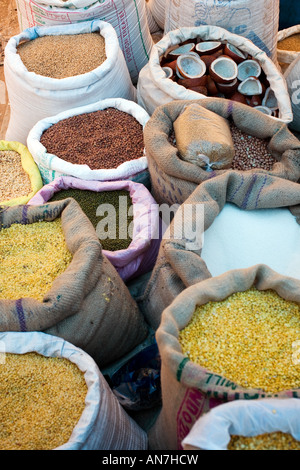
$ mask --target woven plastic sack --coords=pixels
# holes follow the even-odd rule
[[[156,32],[161,31],[161,29],[159,25],[157,23],[150,9],[150,7],[149,0],[146,0],[145,2],[146,6],[146,10],[147,20],[149,28],[151,34]]]
[[[42,188],[28,203],[30,205],[39,205],[44,204],[50,200],[54,194],[62,190],[75,189],[94,191],[100,192],[105,191],[109,191],[124,190],[128,191],[132,200],[134,221],[133,226],[133,237],[128,249],[113,251],[103,250],[103,253],[116,269],[122,279],[125,281],[132,279],[152,270],[157,257],[160,241],[155,235],[159,221],[158,208],[154,199],[144,185],[128,181],[105,182],[87,181],[71,177],[60,177]]]
[[[165,14],[166,0],[148,0],[148,3],[149,9],[153,16],[156,22],[161,30],[164,31],[165,23]]]
[[[239,436],[250,437],[277,432],[290,434],[293,438],[299,441],[300,437],[299,416],[300,418],[300,403],[298,399],[294,398],[279,399],[273,398],[267,398],[262,400],[258,399],[253,401],[240,400],[220,405],[213,409],[197,420],[189,433],[185,438],[182,443],[184,450],[216,450],[221,451],[228,450],[228,445],[232,435]]]
[[[150,449],[169,450],[181,450],[183,441],[190,431],[197,420],[216,406],[237,400],[253,400],[269,398],[300,398],[300,389],[283,390],[274,394],[265,392],[257,388],[245,388],[223,376],[192,362],[183,354],[178,338],[179,333],[189,322],[196,308],[210,301],[220,301],[237,292],[243,292],[254,286],[259,290],[274,289],[282,298],[300,303],[300,281],[280,275],[265,265],[256,265],[248,269],[229,271],[221,276],[210,278],[184,289],[164,311],[160,325],[156,333],[156,337],[162,363],[161,375],[162,391],[162,409],[160,415],[148,434]]]
[[[217,114],[229,120],[232,119],[237,128],[244,132],[262,139],[270,138],[269,149],[272,155],[278,160],[270,171],[258,168],[240,172],[247,175],[262,174],[269,174],[293,181],[298,181],[300,176],[299,153],[300,148],[299,141],[289,130],[287,125],[264,114],[246,105],[223,99],[208,98],[195,101],[178,100],[158,107],[145,126],[144,135],[145,148],[151,180],[151,191],[158,204],[166,203],[170,205],[183,203],[201,183],[224,174],[231,169],[217,169],[213,171],[207,171],[192,163],[183,161],[179,156],[176,148],[170,141],[169,137],[173,130],[173,124],[186,106],[196,103]]]
[[[131,81],[128,69],[114,28],[107,22],[97,20],[67,25],[32,27],[9,39],[5,49],[4,71],[11,113],[5,139],[19,141],[25,145],[29,131],[40,119],[80,106],[84,106],[106,98],[120,97],[131,100],[136,100],[136,91]],[[16,48],[22,40],[31,40],[48,35],[72,35],[92,32],[98,32],[105,38],[105,50],[107,59],[98,67],[90,72],[72,77],[57,79],[39,75],[28,71],[17,52]]]
[[[72,255],[72,259],[66,270],[54,279],[52,286],[41,301],[28,297],[12,300],[4,299],[0,300],[0,331],[20,331],[24,332],[39,331],[63,338],[91,355],[100,367],[120,358],[145,339],[148,333],[148,326],[124,283],[112,265],[103,254],[99,240],[91,223],[74,199],[69,198],[64,200],[37,206],[22,205],[1,209],[0,218],[2,230],[14,224],[29,224],[39,221],[51,221],[60,216],[67,247]]]
[[[20,154],[21,162],[23,168],[25,173],[27,173],[31,183],[31,191],[29,194],[8,200],[4,201],[0,201],[0,205],[4,206],[10,206],[20,204],[25,204],[42,188],[43,184],[41,176],[38,168],[26,146],[18,142],[8,142],[0,139],[0,151],[14,151]]]
[[[299,51],[295,51],[283,50],[278,48],[277,51],[277,58],[279,63],[282,64],[291,64],[298,57],[299,57],[300,52]],[[300,25],[296,25],[289,28],[287,28],[278,32],[277,41],[278,42],[282,41],[287,38],[295,34],[299,34],[300,32]]]
[[[160,65],[160,58],[170,47],[180,44],[190,39],[198,37],[204,40],[227,41],[239,49],[249,54],[259,62],[264,72],[277,99],[279,107],[279,118],[275,118],[287,123],[292,121],[292,113],[290,100],[285,81],[283,76],[280,70],[264,51],[248,39],[219,27],[207,25],[209,26],[181,27],[165,34],[162,39],[155,44],[152,49],[149,61],[140,72],[137,87],[137,93],[138,103],[145,108],[151,116],[155,109],[159,106],[174,100],[189,100],[205,98],[205,96],[194,91],[190,90],[167,78],[165,73]]]
[[[91,0],[20,0],[17,4],[18,21],[21,31],[34,26],[56,26],[74,24],[89,20],[102,20],[112,25],[115,30],[133,83],[137,82],[139,72],[144,65],[148,62],[151,49],[153,42],[151,36],[147,19],[147,14],[145,4],[145,0],[105,0],[98,2]],[[122,76],[121,70],[119,77]]]
[[[138,303],[148,323],[156,330],[160,325],[162,313],[184,289],[220,274],[213,269],[219,269],[218,258],[220,258],[220,265],[229,267],[222,270],[224,277],[227,270],[247,269],[253,265],[265,264],[268,259],[268,266],[281,275],[293,279],[300,279],[299,262],[300,253],[298,249],[299,227],[300,188],[298,183],[292,182],[266,174],[255,172],[241,173],[231,171],[202,183],[180,207],[176,213],[168,229],[164,234],[157,260],[151,276]],[[249,250],[244,254],[237,243],[236,252],[229,250],[227,233],[220,233],[218,221],[218,216],[222,216],[228,204],[235,206],[244,214],[250,212],[248,219],[249,229],[240,224],[235,210],[237,231],[245,240],[244,250]],[[274,218],[266,218],[273,229],[273,237],[269,232],[259,233],[261,225],[257,216],[254,220],[255,212],[272,212],[271,209],[276,209]],[[251,236],[253,227],[257,227],[257,236],[264,238],[264,246],[269,246],[269,251],[261,254],[260,247],[253,248]],[[214,222],[216,222],[220,240],[208,245],[211,249],[206,249],[206,233],[211,230],[214,234]],[[290,217],[282,217],[283,209]],[[283,240],[281,249],[278,240]],[[300,285],[300,280],[295,281],[295,285]],[[278,214],[278,222],[275,221]]]
[[[28,353],[35,352],[43,356],[64,358],[75,364],[84,374],[88,389],[83,412],[68,441],[64,444],[54,449],[62,451],[71,450],[147,450],[147,437],[145,433],[124,411],[113,394],[98,367],[92,358],[82,350],[58,337],[52,336],[39,332],[22,333],[14,332],[0,333],[0,340],[1,360],[4,354],[11,353],[20,355]]]
[[[233,33],[249,39],[258,47],[264,51],[274,61],[276,61],[277,43],[277,36],[279,24],[279,0],[229,0],[218,2],[211,0],[166,0],[165,7],[165,33],[175,29],[187,26],[195,26],[208,25],[221,27]]]
[[[43,132],[54,124],[62,120],[73,116],[92,112],[105,109],[112,107],[132,115],[144,127],[150,116],[144,109],[135,102],[121,98],[113,98],[104,100],[85,106],[69,110],[41,120],[35,124],[28,134],[27,145],[40,170],[45,185],[60,176],[72,176],[78,178],[87,180],[108,181],[127,179],[148,169],[147,157],[142,156],[134,160],[128,161],[123,163],[115,169],[90,169],[89,165],[79,164],[76,165],[61,159],[54,155],[48,153],[40,141]]]

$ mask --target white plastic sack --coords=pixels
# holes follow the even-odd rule
[[[169,32],[158,42],[153,46],[148,64],[141,70],[137,86],[137,93],[138,103],[146,109],[151,116],[155,109],[162,104],[175,100],[188,100],[206,98],[206,96],[187,89],[167,78],[165,73],[160,65],[160,58],[171,46],[179,44],[189,39],[199,37],[204,40],[228,41],[241,50],[249,54],[258,60],[264,72],[277,99],[279,107],[279,120],[288,123],[292,121],[292,112],[290,99],[285,80],[282,74],[272,60],[260,49],[249,40],[243,37],[229,32],[222,28],[213,26],[200,26],[196,27],[185,27]]]
[[[71,176],[85,180],[108,181],[127,179],[132,176],[143,171],[148,168],[147,159],[145,156],[123,163],[115,169],[90,169],[89,165],[79,164],[75,164],[65,161],[54,155],[47,153],[47,151],[40,141],[41,136],[45,130],[62,120],[73,116],[92,112],[112,107],[124,112],[131,114],[144,127],[149,118],[147,112],[135,102],[121,98],[116,98],[99,101],[89,105],[69,110],[41,120],[35,124],[28,134],[27,143],[28,148],[39,168],[44,184],[48,184],[56,178],[60,176]]]
[[[133,83],[137,82],[138,74],[142,67],[148,62],[151,49],[153,44],[147,20],[147,16],[145,4],[145,0],[103,0],[95,2],[95,0],[18,0],[17,7],[19,25],[21,31],[27,28],[44,25],[49,26],[56,25],[54,26],[64,25],[82,22],[88,20],[102,20],[112,25],[116,32],[119,40],[120,47],[124,55],[127,66]]]
[[[125,412],[116,399],[95,362],[88,354],[63,339],[40,332],[29,332],[25,333],[13,332],[7,333],[0,333],[0,349],[1,353],[25,354],[29,352],[36,352],[44,356],[65,358],[76,364],[84,374],[88,389],[85,408],[68,442],[53,450],[147,450],[147,437],[145,433]]]
[[[164,31],[165,23],[165,16],[166,0],[148,0],[148,5],[151,12],[156,22],[160,28],[160,29]]]
[[[287,50],[277,49],[277,58],[279,63],[287,64],[291,64],[298,56],[299,58],[300,52],[298,51],[291,51]],[[300,24],[287,28],[278,32],[277,41],[278,42],[282,41],[287,38],[295,34],[300,34]]]
[[[280,432],[286,433],[292,435],[296,440],[300,441],[300,399],[292,398],[279,399],[273,398],[266,398],[251,401],[247,400],[239,400],[219,405],[212,409],[196,421],[189,433],[182,441],[182,445],[185,450],[193,448],[201,450],[217,450],[226,451],[232,435],[237,435],[247,437],[251,437],[267,433]]]
[[[191,27],[195,26],[208,25],[221,27],[233,33],[247,38],[268,55],[272,60],[276,61],[277,43],[277,36],[279,24],[279,0],[227,0],[223,1],[209,0],[165,0],[165,33],[178,28],[187,26]]]
[[[291,103],[293,116],[292,122],[289,125],[290,129],[295,131],[300,132],[300,54],[289,66],[285,72],[284,75],[287,85]]]
[[[300,227],[295,216],[286,208],[280,208],[260,209],[249,211],[244,210],[231,203],[226,203],[209,228],[203,233],[203,243],[201,255],[212,276],[218,276],[230,270],[237,269],[245,269],[257,264],[265,264],[275,271],[285,276],[300,279],[300,252],[299,248],[300,234]]]
[[[114,29],[109,23],[98,20],[62,26],[38,27],[30,28],[9,40],[5,49],[4,72],[10,106],[10,118],[5,140],[12,141],[18,141],[26,145],[27,135],[36,122],[44,118],[78,106],[83,106],[105,98],[120,97],[136,101],[136,91],[131,81],[128,69],[122,52],[120,48],[117,35]],[[89,33],[98,31],[105,40],[105,48],[107,60],[93,71],[78,76],[56,79],[43,76],[28,71],[17,52],[16,48],[22,40],[29,40],[48,35],[60,35]]]
[[[126,249],[114,251],[103,250],[103,253],[116,269],[123,280],[127,281],[152,270],[156,260],[159,248],[160,240],[154,236],[158,233],[159,216],[157,204],[145,186],[141,184],[130,181],[113,181],[107,182],[87,181],[76,178],[63,176],[56,179],[42,188],[28,203],[28,205],[39,205],[44,204],[50,200],[54,194],[62,190],[75,189],[94,191],[100,192],[107,191],[128,190],[131,198],[133,207],[133,219],[134,217],[132,240],[128,248]]]
[[[157,23],[150,9],[148,0],[145,0],[146,8],[146,12],[149,29],[151,34],[157,32],[161,29]]]

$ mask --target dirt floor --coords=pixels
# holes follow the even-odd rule
[[[0,0],[0,140],[5,138],[5,133],[8,125],[9,117],[9,113],[10,113],[7,95],[4,78],[3,64],[4,56],[4,49],[7,42],[9,38],[19,33],[19,29],[16,4],[15,0]]]

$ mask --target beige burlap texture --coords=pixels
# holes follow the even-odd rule
[[[38,206],[23,205],[1,209],[0,214],[1,231],[14,223],[29,224],[39,221],[51,221],[60,216],[67,246],[73,257],[67,269],[54,280],[51,288],[44,297],[42,302],[32,298],[24,298],[13,300],[0,300],[0,331],[39,331],[60,337],[80,348],[92,356],[100,367],[120,358],[145,339],[148,333],[148,327],[129,291],[115,269],[103,254],[101,245],[92,224],[74,199],[69,198],[62,201],[54,202]]]
[[[145,127],[144,132],[145,149],[148,162],[148,167],[151,178],[152,192],[154,198],[158,204],[166,203],[170,205],[183,203],[202,182],[216,177],[230,170],[226,169],[207,171],[196,165],[180,158],[176,147],[170,143],[169,137],[173,131],[173,124],[186,106],[196,103],[226,119],[232,119],[233,123],[242,131],[262,139],[270,139],[269,149],[272,155],[278,160],[270,171],[259,169],[247,170],[247,173],[256,173],[269,174],[296,182],[300,179],[300,142],[289,130],[286,124],[278,121],[247,105],[220,98],[209,98],[199,100],[178,100],[158,107],[154,112]]]
[[[184,290],[163,313],[161,323],[157,331],[156,336],[162,363],[161,373],[162,395],[162,409],[158,418],[149,433],[150,449],[171,450],[182,449],[182,441],[198,418],[212,408],[226,402],[239,399],[246,400],[261,399],[272,396],[282,398],[300,397],[300,389],[281,391],[273,395],[258,389],[245,388],[233,382],[226,377],[215,373],[190,361],[183,354],[178,338],[179,333],[189,322],[197,306],[202,305],[210,301],[220,301],[226,299],[229,295],[241,291],[245,291],[253,286],[260,290],[272,289],[285,299],[300,302],[300,281],[282,276],[265,265],[257,265],[250,268],[241,270],[233,270],[216,277],[209,278]]]
[[[231,203],[246,211],[284,207],[289,207],[300,224],[300,185],[296,183],[264,173],[229,171],[202,183],[197,188],[181,207],[183,214],[186,207],[199,205],[203,206],[203,233],[209,228],[226,203]],[[197,212],[193,211],[187,211],[185,216],[176,214],[162,242],[156,263],[143,295],[138,300],[139,306],[149,324],[156,330],[160,323],[162,313],[183,290],[212,276],[204,260],[201,256],[201,246],[195,249],[190,247],[189,242],[184,233],[182,238],[175,238],[180,231],[183,220],[185,225],[191,227],[194,231],[197,227]]]

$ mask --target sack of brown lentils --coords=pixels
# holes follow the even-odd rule
[[[212,409],[197,420],[189,433],[182,442],[183,450],[300,450],[300,429],[299,425],[300,409],[300,401],[296,398],[279,399],[275,398],[266,398],[252,401],[238,400],[220,405]]]
[[[216,26],[204,25],[206,26],[184,27],[170,31],[162,37],[162,39],[153,45],[148,63],[144,66],[140,72],[137,85],[137,95],[138,103],[145,108],[151,116],[155,109],[159,106],[175,100],[187,100],[202,99],[206,96],[202,93],[191,90],[177,83],[167,76],[161,65],[161,61],[164,55],[170,50],[181,44],[197,38],[204,41],[209,41],[227,43],[231,44],[247,55],[253,57],[260,65],[276,97],[279,110],[279,118],[275,118],[287,123],[292,121],[292,113],[291,104],[285,81],[280,69],[276,65],[267,55],[263,50],[258,47],[250,40],[238,34],[234,34],[220,27]]]
[[[287,125],[264,114],[246,105],[222,99],[207,98],[200,100],[179,100],[158,107],[147,123],[144,130],[144,140],[153,196],[158,203],[166,203],[170,205],[184,202],[197,187],[201,183],[221,175],[230,170],[238,170],[245,174],[269,174],[297,182],[300,176],[299,155],[300,148],[299,141],[289,130]],[[223,169],[211,168],[203,168],[190,162],[186,162],[181,157],[176,146],[174,124],[185,108],[192,104],[196,104],[228,120],[230,125],[235,150],[233,160],[230,168]]]
[[[20,204],[25,204],[42,188],[43,184],[39,170],[32,156],[26,146],[18,142],[8,142],[0,139],[0,162],[1,166],[0,179],[0,205],[10,206]]]
[[[2,385],[0,394],[2,403],[0,441],[1,450],[147,450],[147,435],[125,412],[116,399],[95,362],[86,352],[61,338],[38,332],[8,332],[0,334],[1,367],[0,372]]]
[[[151,271],[155,265],[160,243],[158,230],[159,220],[158,208],[155,201],[145,186],[141,184],[126,180],[106,182],[87,181],[71,177],[59,177],[47,185],[43,186],[27,204],[32,205],[39,205],[58,200],[73,197],[79,204],[92,223],[101,242],[103,253],[116,269],[121,278],[126,282]],[[108,209],[112,211],[112,215],[116,219],[112,221],[111,233],[107,225],[110,216],[103,217]],[[105,228],[105,233],[100,233],[101,228]]]
[[[128,69],[115,30],[108,22],[98,20],[59,26],[43,26],[29,28],[17,35],[10,38],[5,48],[4,71],[11,113],[6,135],[6,140],[14,140],[25,144],[29,132],[36,122],[44,118],[79,106],[83,106],[105,98],[120,97],[132,100],[136,100],[136,91],[131,81]]]
[[[176,212],[168,230],[164,233],[155,267],[140,299],[138,299],[139,306],[149,324],[155,329],[159,327],[162,313],[184,289],[208,278],[217,276],[238,269],[247,269],[253,265],[263,264],[285,276],[300,280],[300,254],[299,249],[300,229],[299,220],[300,188],[298,183],[258,172],[237,172],[231,171],[202,183]]]
[[[40,170],[44,184],[48,183],[60,176],[71,176],[85,180],[108,181],[129,179],[148,169],[148,163],[144,153],[144,139],[143,130],[150,117],[146,111],[135,102],[121,98],[109,98],[89,105],[69,110],[38,121],[29,132],[27,140],[27,145]]]
[[[300,394],[299,365],[295,353],[299,351],[300,305],[300,281],[289,277],[282,276],[265,265],[257,265],[243,270],[229,271],[223,275],[207,279],[183,290],[163,312],[161,323],[156,333],[156,337],[161,358],[162,409],[160,415],[148,434],[150,449],[165,449],[177,450],[182,449],[182,442],[199,418],[216,406],[236,400],[252,400],[268,398],[299,398]]]
[[[40,331],[63,338],[91,355],[100,367],[120,358],[145,339],[148,333],[148,326],[124,283],[112,265],[103,254],[100,242],[90,221],[73,198],[37,206],[21,205],[2,209],[0,213],[1,226],[0,235],[2,258],[1,266],[0,327],[1,331]]]

